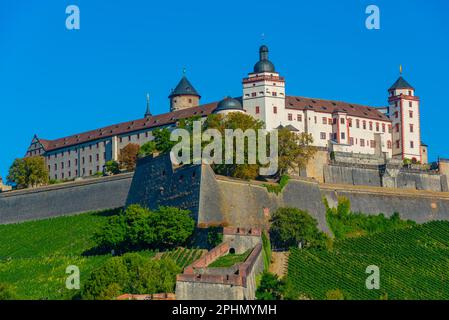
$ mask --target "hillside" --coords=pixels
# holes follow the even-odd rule
[[[67,266],[74,265],[79,267],[81,275],[81,285],[90,272],[104,263],[112,255],[111,254],[91,256],[82,255],[94,246],[91,238],[94,232],[106,221],[108,216],[115,213],[113,210],[109,212],[89,213],[73,216],[62,217],[10,225],[0,225],[0,283],[7,283],[15,287],[19,299],[64,299],[71,298],[75,292],[65,289],[65,282],[67,275],[65,271]],[[151,255],[150,251],[141,254]]]
[[[396,299],[449,299],[449,222],[438,221],[401,229],[388,231],[354,238],[348,238],[335,241],[332,249],[328,250],[313,249],[303,250],[293,249],[290,256],[288,268],[288,278],[292,281],[294,289],[303,296],[314,299],[325,299],[328,291],[339,289],[347,299],[377,299],[381,298]],[[380,290],[368,290],[365,286],[365,281],[368,276],[365,272],[368,265],[377,265],[380,269]]]

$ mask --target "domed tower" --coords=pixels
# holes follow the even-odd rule
[[[392,139],[393,157],[402,159],[407,158],[422,161],[422,156],[420,124],[420,108],[419,110],[420,101],[419,97],[415,96],[415,90],[402,76],[402,69],[401,75],[393,85],[388,89],[389,95],[388,101],[389,103],[389,116],[392,122]]]
[[[245,113],[245,112],[240,101],[239,100],[228,96],[219,102],[216,108],[213,112],[215,114],[220,114],[227,115],[228,113],[235,112]]]
[[[270,61],[268,56],[269,50],[266,45],[262,45],[259,49],[259,60],[254,66],[253,72],[249,73],[247,78],[243,78],[243,109],[255,118],[264,122],[267,130],[271,130],[277,128],[281,123],[285,121],[285,80],[276,72],[274,64]]]
[[[195,107],[199,105],[199,101],[201,97],[187,78],[185,75],[185,73],[175,88],[169,96],[170,102],[170,111],[174,111],[191,107]]]

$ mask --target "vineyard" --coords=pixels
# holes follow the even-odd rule
[[[337,240],[331,250],[319,249],[309,249],[305,250],[293,249],[290,256],[288,268],[288,277],[297,292],[302,295],[314,299],[325,299],[327,292],[337,289],[343,292],[346,299],[378,299],[382,298],[395,299],[449,299],[449,222],[438,221],[403,229],[393,230],[361,237]],[[369,274],[365,273],[366,269],[370,265],[377,265],[380,270],[380,290],[366,290],[365,282]]]
[[[199,249],[195,249],[177,248],[175,250],[163,253],[160,259],[169,258],[175,261],[177,265],[181,267],[182,268],[184,268],[189,265],[193,262],[201,257],[203,253],[203,250]]]
[[[108,216],[117,212],[109,212],[89,213],[73,216],[61,217],[17,224],[0,225],[0,283],[12,285],[20,299],[69,299],[75,292],[65,289],[66,271],[67,266],[72,265],[78,266],[80,270],[81,286],[83,285],[83,280],[95,269],[101,266],[111,256],[110,254],[90,256],[83,254],[95,245],[92,239],[92,235],[102,224],[106,223]],[[142,251],[140,254],[150,257],[154,254],[150,251]]]

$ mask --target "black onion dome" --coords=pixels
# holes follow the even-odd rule
[[[254,72],[256,73],[269,72],[275,72],[275,68],[273,64],[268,58],[268,53],[269,51],[267,46],[266,45],[262,45],[259,49],[259,61],[255,64],[254,68]]]
[[[214,113],[219,111],[230,110],[236,110],[243,111],[243,108],[241,103],[239,100],[228,96],[228,97],[225,98],[218,103],[216,108],[214,111]]]

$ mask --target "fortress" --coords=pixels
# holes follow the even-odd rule
[[[102,171],[105,163],[110,160],[117,160],[120,150],[130,143],[136,143],[140,145],[153,139],[152,131],[157,128],[175,128],[180,119],[196,116],[205,117],[212,113],[244,112],[263,122],[268,131],[281,127],[286,127],[292,131],[312,134],[314,145],[325,149],[329,152],[339,152],[377,157],[385,162],[391,159],[408,159],[427,164],[427,146],[421,142],[420,111],[420,99],[415,94],[415,90],[401,75],[388,90],[388,104],[380,107],[374,107],[345,102],[288,95],[286,91],[286,80],[275,68],[268,55],[268,46],[262,45],[259,50],[259,59],[250,73],[242,81],[242,95],[234,98],[228,97],[218,102],[200,104],[201,97],[199,93],[184,75],[176,87],[169,96],[170,112],[158,115],[152,115],[147,96],[147,106],[143,118],[121,123],[58,139],[48,140],[34,135],[25,156],[41,155],[45,158],[51,179],[62,180],[91,176]]]
[[[223,242],[187,267],[177,276],[176,299],[255,299],[255,278],[264,268],[261,232],[269,227],[270,214],[280,207],[293,207],[308,211],[318,222],[319,229],[330,234],[326,221],[325,199],[330,206],[336,206],[341,195],[350,199],[352,210],[372,214],[384,213],[387,217],[398,211],[403,219],[411,219],[420,223],[432,220],[449,220],[449,160],[441,159],[431,168],[421,166],[427,163],[427,146],[421,142],[419,100],[413,87],[401,77],[388,89],[388,105],[378,108],[343,102],[285,95],[285,81],[268,58],[268,47],[260,46],[259,59],[251,73],[242,81],[243,93],[241,97],[228,97],[218,102],[200,104],[201,97],[184,75],[170,95],[170,113],[153,116],[150,111],[148,98],[144,118],[54,140],[47,140],[35,136],[25,156],[44,156],[52,179],[75,181],[42,187],[0,193],[0,224],[4,224],[123,207],[137,203],[149,208],[165,205],[180,207],[191,211],[199,229],[219,225],[225,227]],[[245,181],[216,175],[208,164],[173,166],[168,153],[138,159],[135,172],[106,177],[93,177],[110,160],[117,160],[119,151],[129,143],[143,144],[153,139],[152,130],[159,128],[176,129],[179,120],[195,116],[205,117],[212,113],[227,114],[231,112],[246,113],[264,122],[267,130],[285,127],[292,131],[311,134],[318,151],[306,167],[292,174],[291,180],[279,194],[269,192],[261,181]],[[229,252],[241,253],[250,252],[246,260],[228,268],[210,268],[211,263]],[[404,168],[403,159],[414,160],[412,165]],[[152,299],[173,297],[155,295]]]

